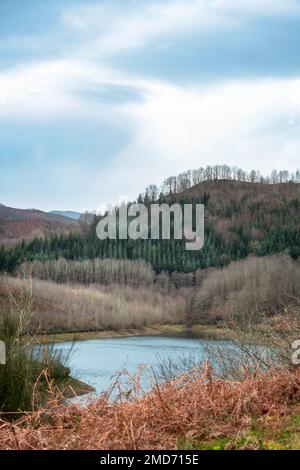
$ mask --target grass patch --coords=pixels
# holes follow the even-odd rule
[[[209,439],[201,437],[193,438],[179,438],[177,442],[177,448],[180,450],[268,450],[300,450],[300,406],[298,405],[286,416],[278,420],[278,416],[269,416],[261,423],[254,417],[249,427],[243,431],[239,431],[237,435],[223,436]]]

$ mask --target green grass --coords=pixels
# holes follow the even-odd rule
[[[299,406],[288,416],[283,418],[279,426],[275,424],[275,419],[270,416],[267,426],[260,426],[254,416],[251,426],[247,429],[240,432],[236,435],[226,436],[222,436],[210,439],[201,437],[195,438],[179,438],[177,444],[178,450],[241,450],[245,449],[268,450],[300,450],[300,409]],[[207,430],[204,434],[209,434]]]

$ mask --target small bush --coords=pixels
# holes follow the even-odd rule
[[[10,307],[0,310],[0,339],[5,343],[6,351],[6,360],[4,365],[0,365],[0,412],[11,413],[12,417],[15,412],[31,410],[34,405],[39,405],[44,404],[47,398],[49,385],[51,380],[57,385],[66,381],[69,376],[70,371],[65,365],[65,357],[51,348],[33,346],[29,332],[32,319],[31,303],[32,297],[31,285],[28,290],[24,284],[23,289],[19,294],[19,302],[17,301],[12,292],[10,283],[6,283],[6,294]],[[19,303],[22,296],[23,302]],[[45,377],[49,378],[48,383]]]

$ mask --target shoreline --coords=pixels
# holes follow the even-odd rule
[[[37,335],[34,340],[35,343],[45,344],[46,343],[56,343],[80,341],[95,339],[106,339],[145,336],[164,336],[188,338],[198,339],[223,340],[228,340],[233,339],[229,329],[219,325],[196,324],[189,327],[183,324],[167,324],[165,325],[157,324],[138,328],[114,330],[105,330],[78,332],[67,332],[43,334]]]

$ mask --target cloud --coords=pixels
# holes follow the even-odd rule
[[[30,115],[38,112],[41,118],[46,113],[49,118],[51,111],[56,114],[70,109],[71,103],[65,91],[66,83],[72,79],[80,77],[80,70],[77,69],[76,65],[69,62],[43,62],[32,65],[17,66],[10,70],[0,73],[0,82],[1,98],[0,117],[19,114]]]
[[[178,38],[185,39],[194,35],[202,36],[206,33],[225,31],[242,25],[246,25],[252,17],[272,18],[276,15],[279,19],[285,16],[294,18],[300,15],[300,5],[298,0],[127,0],[126,2],[118,0],[101,0],[96,3],[90,1],[78,3],[70,7],[68,2],[61,1],[60,22],[54,25],[49,18],[48,29],[46,15],[43,19],[44,29],[33,32],[30,27],[30,18],[28,22],[28,29],[21,23],[23,33],[14,33],[13,29],[5,36],[0,37],[0,53],[7,59],[8,54],[12,57],[14,53],[24,55],[31,58],[36,54],[40,56],[54,55],[63,57],[100,58],[107,58],[125,51],[143,48],[154,43],[159,47],[164,47]],[[33,18],[35,10],[33,6]]]
[[[151,84],[152,93],[144,103],[133,105],[127,110],[133,119],[135,130],[134,137],[128,147],[122,150],[110,171],[117,175],[115,189],[125,193],[129,180],[131,190],[136,192],[142,189],[142,185],[152,181],[158,183],[163,178],[187,169],[224,162],[250,170],[256,168],[268,173],[274,168],[284,168],[293,170],[299,166],[300,146],[300,78],[296,79],[274,80],[233,81],[214,87],[189,88],[177,87],[164,83]],[[286,126],[293,116],[293,122]]]
[[[126,8],[122,8],[119,3],[109,3],[102,4],[97,7],[93,6],[71,10],[63,15],[64,25],[78,33],[87,33],[86,39],[90,55],[107,56],[127,50],[143,47],[155,39],[160,40],[171,35],[178,35],[189,32],[189,34],[200,26],[205,30],[215,25],[225,25],[225,19],[216,12],[212,12],[206,1],[190,0],[179,0],[175,1],[155,2],[151,1],[146,3],[142,2],[130,1],[126,3]]]
[[[197,78],[196,65],[187,69],[187,80],[177,83],[172,70],[166,79],[158,79],[158,67],[150,67],[147,74],[140,63],[136,73],[126,72],[126,61],[138,49],[142,49],[143,60],[147,61],[154,45],[167,49],[164,59],[169,68],[168,45],[177,40],[172,59],[183,69],[187,43],[203,43],[209,68],[224,57],[224,48],[210,50],[208,38],[217,35],[221,46],[223,38],[234,43],[230,32],[254,18],[300,17],[300,2],[293,0],[171,0],[161,1],[140,0],[116,1],[111,0],[63,10],[59,31],[28,38],[23,47],[39,53],[29,62],[21,63],[20,56],[15,67],[0,70],[1,177],[0,189],[20,200],[19,205],[33,206],[39,203],[50,209],[49,202],[59,208],[65,205],[74,209],[93,209],[103,202],[116,202],[120,195],[134,196],[151,182],[159,183],[163,178],[190,168],[224,162],[250,169],[257,168],[268,173],[273,167],[293,169],[298,165],[300,153],[300,77],[280,79],[238,79],[238,66],[249,74],[249,60],[258,61],[257,49],[262,44],[260,35],[242,65],[240,58],[244,51],[240,44],[230,49],[229,56],[236,51],[237,67],[230,67],[230,79],[226,82],[221,72],[211,86]],[[10,49],[21,47],[23,38],[7,38]],[[45,53],[50,50],[59,50],[51,60]],[[176,51],[177,44],[181,44],[181,55]],[[235,36],[241,38],[242,27]],[[18,181],[19,195],[14,190]],[[199,62],[204,59],[199,51]],[[43,60],[38,60],[42,52]]]
[[[93,56],[108,56],[128,50],[141,48],[154,41],[163,42],[167,39],[172,40],[176,37],[184,36],[235,27],[243,21],[249,20],[249,15],[269,17],[276,15],[300,15],[300,6],[297,0],[192,0],[142,1],[131,0],[126,3],[126,9],[121,2],[103,2],[97,6],[93,5],[66,10],[62,16],[63,26],[81,35],[85,38],[87,48],[81,48]]]
[[[117,202],[120,194],[133,198],[150,182],[159,183],[163,178],[187,169],[224,162],[248,169],[255,168],[268,172],[273,168],[283,167],[293,171],[299,165],[300,147],[300,78],[284,79],[233,80],[209,86],[175,85],[170,82],[130,76],[84,62],[64,61],[39,63],[32,67],[21,67],[0,75],[0,90],[6,89],[6,93],[0,102],[0,118],[24,120],[39,119],[38,136],[32,140],[33,158],[42,162],[52,180],[53,187],[57,187],[58,201],[71,199],[81,210],[96,208],[104,201]],[[51,118],[57,127],[63,118],[70,122],[66,137],[52,129],[53,141],[57,135],[55,155],[62,153],[62,161],[50,160],[47,123]],[[111,150],[112,142],[108,142],[108,147],[104,148],[102,135],[109,132],[112,139],[119,140],[122,132],[127,134],[119,149]],[[80,135],[84,145],[80,150]],[[64,179],[68,172],[68,184]],[[80,194],[84,195],[84,199],[80,200]]]
[[[298,0],[213,0],[212,4],[214,7],[224,11],[229,11],[233,13],[249,13],[257,15],[267,15],[265,16],[282,15],[282,14],[289,15],[300,14],[300,6]]]
[[[17,116],[36,117],[43,119],[50,119],[62,115],[74,115],[74,113],[91,115],[100,113],[106,104],[105,112],[107,113],[107,106],[113,106],[131,100],[135,101],[143,98],[143,81],[127,80],[121,72],[112,71],[101,65],[94,65],[90,62],[65,60],[39,62],[29,65],[21,65],[4,72],[0,73],[0,118]]]

